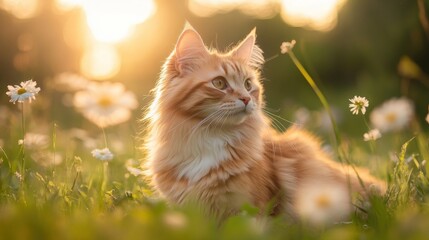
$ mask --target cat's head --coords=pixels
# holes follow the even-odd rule
[[[256,36],[254,30],[241,42],[231,50],[225,53],[221,53],[216,50],[208,50],[197,31],[188,25],[181,34],[173,51],[164,66],[160,81],[158,83],[156,104],[162,105],[163,111],[172,111],[183,115],[190,119],[198,120],[200,123],[216,125],[238,125],[260,113],[263,103],[263,90],[260,80],[260,69],[264,61],[261,50],[255,43]]]

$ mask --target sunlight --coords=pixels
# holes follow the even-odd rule
[[[300,27],[308,27],[315,30],[324,31],[328,31],[335,27],[337,20],[337,14],[339,10],[343,5],[346,0],[282,0],[282,10],[281,14],[284,21],[293,26]]]
[[[33,17],[37,13],[39,4],[38,0],[2,0],[4,1],[0,1],[0,7],[14,15],[16,17],[20,19],[24,19]]]
[[[84,75],[89,78],[100,80],[104,80],[112,77],[118,73],[120,68],[121,62],[120,57],[117,52],[115,48],[107,44],[97,44],[87,51],[83,57],[81,61],[81,70]]]
[[[94,0],[90,1],[84,1],[82,5],[86,15],[88,25],[92,33],[97,40],[105,42],[117,42],[123,39],[133,32],[135,25],[140,23],[147,19],[155,10],[155,3],[151,0],[125,0],[121,1],[115,0]]]
[[[82,6],[84,1],[85,0],[57,0],[56,8],[59,10],[61,10],[66,11],[76,7]]]
[[[188,6],[192,13],[198,16],[207,17],[215,14],[227,12],[235,9],[239,9],[241,11],[245,14],[259,18],[268,18],[273,17],[276,13],[276,7],[278,4],[278,0],[191,0],[188,2]]]

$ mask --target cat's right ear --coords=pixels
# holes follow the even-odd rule
[[[177,71],[182,75],[193,71],[204,58],[208,56],[208,52],[204,44],[200,35],[188,24],[187,25],[179,38],[175,48],[176,61],[175,64],[176,71]]]

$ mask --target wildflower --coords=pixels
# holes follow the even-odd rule
[[[360,113],[359,112],[360,110],[363,115],[366,113],[366,107],[370,106],[369,105],[369,101],[364,97],[356,96],[354,96],[354,98],[348,100],[352,103],[350,104],[349,105],[351,113],[356,115]]]
[[[112,160],[114,156],[108,148],[103,148],[105,149],[95,149],[91,151],[92,155],[97,159],[103,161],[110,161]]]
[[[316,122],[317,126],[321,128],[324,132],[328,132],[332,131],[332,121],[329,114],[325,109],[321,109],[321,110],[316,112],[315,117]],[[342,114],[337,108],[333,107],[331,109],[333,117],[336,123],[338,123],[342,122],[343,118]]]
[[[319,225],[345,220],[349,214],[351,207],[349,192],[347,191],[347,187],[336,184],[320,184],[318,183],[313,185],[309,184],[303,185],[299,190],[297,194],[297,212],[302,219],[312,224]]]
[[[22,182],[23,180],[23,178],[21,174],[17,172],[14,173],[14,174],[18,179],[18,180]]]
[[[301,107],[294,113],[295,118],[295,122],[297,126],[301,127],[305,125],[309,122],[311,117],[311,113],[308,109]]]
[[[377,129],[373,129],[363,135],[364,139],[364,141],[372,141],[370,140],[374,141],[380,138],[381,138],[381,134],[379,130]]]
[[[60,154],[48,151],[38,151],[32,154],[31,153],[31,158],[38,164],[43,167],[48,167],[60,165],[63,161],[63,157]]]
[[[17,85],[14,86],[8,85],[8,89],[9,91],[5,93],[12,98],[11,99],[10,102],[16,103],[17,102],[23,102],[28,99],[29,103],[30,102],[35,99],[35,95],[40,91],[40,87],[36,87],[36,82],[32,80],[28,80],[28,81],[19,83],[21,84],[19,85],[21,86]]]
[[[43,134],[35,133],[26,133],[24,137],[24,139],[20,139],[18,142],[19,145],[25,144],[24,145],[27,149],[31,149],[38,150],[45,149],[49,147],[50,140],[48,136]]]
[[[129,173],[136,177],[139,176],[144,175],[144,172],[145,171],[135,166],[139,164],[134,160],[132,159],[128,159],[125,164],[125,166]]]
[[[408,125],[412,118],[414,114],[413,103],[409,100],[405,98],[394,98],[385,102],[379,107],[375,109],[371,112],[370,119],[374,127],[378,129],[382,132],[397,131],[402,129]]]
[[[120,83],[113,83],[106,82],[102,83],[93,83],[89,85],[88,89],[78,92],[74,95],[73,104],[86,118],[100,127],[105,127],[115,125],[127,121],[131,116],[131,110],[136,108],[138,104],[134,94],[130,91],[126,91],[124,85]]]
[[[97,144],[97,140],[93,138],[88,135],[87,131],[77,128],[73,128],[68,132],[70,137],[73,139],[80,141],[86,149],[92,149],[96,148]]]
[[[290,42],[282,42],[281,47],[280,45],[281,53],[284,54],[290,52],[294,47],[296,43],[295,39]]]
[[[89,80],[80,75],[73,73],[68,72],[64,72],[56,76],[53,80],[53,84],[55,89],[60,91],[67,92],[72,92],[82,90],[86,88],[90,82]]]

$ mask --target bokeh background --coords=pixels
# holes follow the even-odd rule
[[[80,75],[90,80],[122,82],[138,96],[142,108],[147,102],[150,89],[154,87],[162,64],[171,51],[186,21],[190,22],[201,35],[208,46],[225,49],[243,39],[253,27],[257,27],[258,43],[261,47],[267,60],[263,73],[268,105],[271,110],[291,121],[296,121],[297,115],[322,109],[320,103],[287,55],[279,55],[282,41],[297,40],[295,52],[319,84],[334,109],[342,109],[338,115],[340,126],[350,134],[360,134],[365,131],[365,126],[355,128],[348,120],[352,114],[345,115],[349,99],[356,95],[366,96],[370,101],[370,106],[374,106],[391,97],[406,96],[414,101],[418,118],[424,121],[429,101],[429,33],[425,14],[429,7],[429,0],[396,0],[384,1],[362,0],[205,0],[90,0],[0,0],[0,89],[6,90],[6,86],[30,79],[36,80],[44,90],[62,73],[72,73]],[[41,106],[40,112],[62,122],[63,128],[77,119],[69,114],[63,103],[63,94],[53,94]],[[4,94],[0,94],[0,102],[6,102],[9,98]],[[322,131],[323,119],[320,126],[313,126],[315,131]]]
[[[427,239],[429,222],[428,138],[429,126],[429,0],[111,0],[0,0],[0,232],[3,239],[284,239]],[[273,115],[273,125],[281,130],[293,124],[300,124],[322,137],[325,150],[339,161],[330,121],[319,100],[287,55],[279,54],[282,42],[294,39],[298,42],[293,50],[327,98],[336,118],[342,139],[337,149],[346,152],[344,158],[354,165],[368,168],[373,175],[389,182],[389,191],[386,196],[362,203],[363,211],[354,213],[350,222],[341,222],[327,228],[314,229],[284,217],[270,219],[266,225],[255,221],[259,211],[251,206],[243,206],[241,215],[230,218],[221,227],[209,218],[202,216],[193,205],[188,209],[177,209],[167,206],[149,185],[142,167],[146,153],[140,150],[143,124],[138,121],[151,98],[150,91],[154,86],[163,62],[173,49],[186,21],[193,25],[208,46],[224,50],[242,40],[253,28],[257,26],[257,42],[263,50],[266,61],[263,72],[268,109]],[[7,87],[33,78],[41,89],[32,103],[11,104]],[[382,103],[394,98],[403,98],[377,110],[379,117],[390,129],[377,141],[364,141],[363,134],[375,126],[370,117]],[[334,194],[328,192],[309,194],[310,204],[318,204],[317,211],[335,208]],[[349,109],[349,100],[356,95],[370,100],[366,115],[353,115]],[[109,147],[113,154],[111,161],[101,160],[93,151]],[[329,208],[320,205],[320,196],[331,200]],[[104,116],[115,122],[103,126],[98,119]],[[128,98],[124,107],[117,103]],[[400,124],[400,129],[391,128],[394,123]],[[111,109],[122,110],[119,115]],[[94,112],[95,118],[87,117]]]

